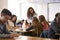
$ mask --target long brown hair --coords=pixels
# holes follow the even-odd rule
[[[29,7],[27,13],[27,17],[29,18],[34,16],[34,14],[36,14],[34,10],[32,7]],[[33,12],[31,15],[30,8],[31,10],[32,8]]]
[[[40,24],[38,19],[36,18],[38,17],[33,17],[32,21],[32,25],[35,30],[36,36],[39,36],[40,34],[43,30],[43,28],[41,24]]]
[[[44,16],[45,15],[40,15],[39,18],[40,23],[44,21],[45,22],[49,25]]]
[[[15,17],[16,17],[15,21],[11,21],[14,23],[14,26],[17,26],[15,25],[17,20],[17,16],[16,15],[12,15],[10,20],[11,20]]]
[[[32,25],[35,26],[39,26],[40,24],[38,19],[36,18],[38,17],[33,17],[32,21]]]
[[[39,16],[39,21],[42,22],[42,21],[46,21],[45,17],[42,15]]]

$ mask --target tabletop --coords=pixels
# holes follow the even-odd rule
[[[8,38],[0,38],[0,40],[57,40],[59,39],[55,39],[45,38],[36,37],[24,36],[18,36],[20,37]]]

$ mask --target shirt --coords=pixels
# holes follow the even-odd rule
[[[6,25],[1,22],[0,23],[0,38],[11,37],[9,36],[10,32],[7,30]]]
[[[56,33],[60,33],[60,28],[57,24],[55,19],[51,24],[51,25],[48,32],[48,37],[51,38],[57,38],[59,37],[54,34]]]

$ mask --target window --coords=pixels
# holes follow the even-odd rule
[[[21,12],[20,16],[21,14],[21,19],[27,19],[27,11],[29,7],[33,7],[33,8],[37,14],[37,15],[40,14],[41,14],[41,5],[34,3],[21,3],[20,7],[21,11],[19,12]]]
[[[51,21],[55,18],[55,14],[58,12],[60,12],[60,3],[49,3],[49,21]]]
[[[42,15],[44,15],[47,20],[47,5],[38,3],[39,2],[35,2],[31,0],[30,1],[26,0],[8,0],[8,8],[12,13],[13,14],[17,15],[18,20],[27,19],[27,11],[29,7],[33,7],[35,11],[37,14],[37,16]]]

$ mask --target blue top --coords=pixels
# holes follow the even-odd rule
[[[55,19],[51,24],[51,25],[48,32],[48,37],[51,38],[58,38],[58,35],[57,37],[56,33],[60,33],[60,28],[57,24]]]

